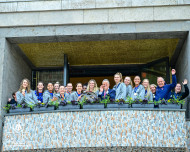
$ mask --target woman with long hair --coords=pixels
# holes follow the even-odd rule
[[[30,86],[30,82],[29,80],[25,78],[25,79],[22,80],[20,86],[19,91],[17,91],[16,96],[18,104],[24,104],[22,103],[32,104],[36,104],[38,101],[36,96],[33,90],[31,90]]]
[[[131,97],[132,89],[133,85],[130,77],[126,76],[124,80],[124,82],[126,86],[126,97]]]
[[[87,92],[92,92],[96,94],[98,97],[99,90],[97,86],[97,84],[95,80],[94,79],[90,79],[92,80],[89,80],[87,87],[87,91],[86,89]]]
[[[39,81],[37,85],[37,88],[34,92],[37,97],[38,101],[42,103],[43,103],[43,96],[44,90],[44,86],[43,82]]]
[[[82,87],[82,83],[77,83],[76,86],[76,91],[72,92],[71,95],[71,101],[79,101],[81,98],[83,88]]]
[[[58,94],[57,95],[59,94],[59,90],[60,84],[61,83],[57,82],[54,84],[54,94]]]
[[[131,98],[134,100],[144,100],[145,95],[145,91],[144,87],[140,84],[141,80],[139,76],[135,76],[134,81],[135,86],[134,87],[132,91]]]
[[[149,79],[148,81],[148,79],[144,79],[142,83],[143,87],[144,85],[145,93],[145,99],[149,101],[153,101],[153,95],[150,89]]]
[[[155,100],[155,97],[157,85],[153,84],[151,84],[150,87],[150,89],[153,95],[153,100]]]
[[[122,74],[118,72],[114,75],[115,87],[114,85],[113,90],[117,91],[116,92],[115,100],[117,100],[121,99],[126,100],[126,85],[123,83]]]

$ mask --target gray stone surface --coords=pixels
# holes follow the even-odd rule
[[[7,101],[9,97],[11,97],[12,92],[17,91],[19,88],[20,83],[23,78],[26,78],[31,79],[31,70],[30,68],[23,60],[19,55],[12,47],[4,38],[1,38],[0,40],[0,44],[2,44],[0,48],[0,59],[1,57],[0,63],[1,67],[0,65],[0,119],[2,120],[5,112],[4,112],[3,108],[6,104]],[[1,129],[2,125],[1,123],[2,121],[0,121],[0,140],[2,131]]]
[[[137,22],[160,21],[171,21],[190,20],[190,5],[186,5],[182,6],[178,6],[152,7],[154,6],[148,7],[123,8],[95,9],[77,9],[57,11],[43,11],[27,12],[17,13],[19,12],[1,13],[0,16],[0,20],[2,20],[5,22],[0,22],[0,27],[21,26],[29,26],[56,25],[79,24],[89,24],[96,23],[94,24],[107,23],[124,23]]]
[[[5,116],[5,124],[3,130],[3,151],[7,151],[12,150],[17,151],[34,149],[38,150],[56,148],[80,148],[84,147],[89,148],[120,147],[137,147],[141,148],[145,147],[149,148],[153,148],[158,151],[165,147],[170,148],[175,148],[176,150],[187,147],[186,142],[186,132],[185,111],[159,111],[129,110],[125,109],[121,110],[110,110],[108,109],[104,111],[82,111],[58,112],[34,114],[21,115],[9,116]]]
[[[39,11],[56,10],[60,10],[83,9],[105,8],[116,8],[120,7],[121,8],[126,7],[130,7],[159,6],[169,6],[173,5],[173,6],[190,4],[189,0],[140,0],[0,0],[0,12],[14,12],[33,11]]]

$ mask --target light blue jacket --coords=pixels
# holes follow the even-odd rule
[[[68,102],[72,101],[70,99],[71,94],[70,94],[66,92],[65,94],[64,92],[64,101]],[[57,97],[59,102],[63,100],[59,100],[61,99],[60,93],[58,93],[53,96]]]
[[[131,85],[127,85],[129,86],[126,86],[126,97],[131,97],[132,91],[133,89]]]
[[[34,91],[32,90],[28,93],[26,92],[24,97],[20,91],[19,90],[16,94],[18,104],[21,104],[25,102],[25,103],[30,104],[37,104],[38,102],[37,96],[36,96]]]
[[[144,86],[143,86],[140,84],[136,92],[136,95],[134,91],[135,90],[135,86],[132,91],[131,97],[133,100],[138,99],[144,100],[145,96],[145,91]]]
[[[49,103],[52,98],[53,100],[53,97],[57,97],[57,98],[59,97],[55,94],[54,93],[52,97],[50,93],[47,89],[45,92],[44,90],[43,97],[43,102],[44,104]]]
[[[77,91],[75,91],[71,93],[70,98],[71,101],[77,101],[78,97]]]
[[[67,102],[71,102],[71,95],[73,92],[69,94],[67,91],[65,94],[65,101]]]
[[[153,101],[153,95],[151,91],[150,92],[148,97],[145,93],[145,99],[147,99],[149,101]]]
[[[116,84],[113,88],[113,90],[117,91],[116,92],[115,100],[122,99],[126,100],[126,85],[123,83],[119,83],[116,87]]]

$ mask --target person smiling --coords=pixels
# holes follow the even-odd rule
[[[150,89],[153,95],[153,100],[155,100],[156,88],[158,87],[154,84],[151,84],[150,87]]]
[[[34,91],[36,96],[37,96],[38,102],[39,100],[42,104],[43,102],[43,96],[44,90],[44,86],[43,82],[39,81],[41,82],[38,82],[37,89]]]
[[[109,89],[110,85],[110,83],[108,79],[104,79],[102,82],[102,85],[100,87],[100,91],[98,96],[102,99],[100,100],[106,99],[109,95],[110,100],[114,100],[115,98],[115,90],[111,89]]]
[[[56,82],[54,85],[54,94],[58,95],[59,97],[59,89],[60,85],[59,82]]]
[[[144,99],[149,101],[153,101],[153,95],[150,89],[149,79],[148,81],[148,79],[144,79],[142,83],[143,87],[144,85],[145,91],[145,98]]]
[[[187,84],[188,83],[187,79],[184,79],[184,81],[182,83],[185,89],[185,92],[182,92],[182,88],[180,83],[177,83],[176,87],[175,88],[175,92],[172,92],[172,97],[176,99],[179,98],[179,100],[182,100],[186,98],[189,94],[189,90]]]
[[[58,98],[59,103],[62,102],[66,102],[65,89],[65,87],[61,85],[59,88],[59,95],[57,96]]]
[[[34,104],[38,103],[38,101],[36,96],[33,90],[31,90],[30,86],[30,82],[29,80],[25,78],[25,79],[22,80],[20,86],[19,90],[16,94],[16,96],[18,104],[22,104],[24,103],[31,104],[35,105]]]
[[[118,74],[117,72],[114,76],[115,86],[114,85],[113,90],[117,91],[116,92],[115,100],[117,100],[121,99],[126,100],[126,87],[124,83],[123,84],[122,74],[118,72]]]
[[[74,91],[71,95],[71,101],[79,101],[81,99],[82,91],[83,87],[82,89],[82,83],[77,83],[76,86],[76,90],[78,91]]]
[[[157,79],[157,83],[158,85],[156,89],[156,91],[155,100],[158,101],[164,99],[169,99],[170,97],[169,95],[172,89],[176,86],[177,82],[176,76],[175,73],[176,75],[176,70],[174,69],[173,68],[171,72],[172,74],[172,84],[165,84],[165,82],[163,78],[162,77],[158,77]]]
[[[135,86],[132,91],[131,98],[134,100],[139,99],[144,100],[145,95],[145,91],[144,87],[140,84],[141,80],[139,76],[135,76],[134,78],[134,82]]]
[[[91,79],[88,83],[87,90],[85,91],[90,92],[92,92],[96,94],[98,97],[99,90],[97,86],[97,84],[95,80],[93,79]]]
[[[45,91],[43,95],[43,101],[45,104],[50,102],[49,101],[53,99],[54,100],[56,100],[57,96],[53,93],[54,89],[53,91],[54,88],[53,83],[49,82],[47,86],[47,89],[49,89]]]
[[[132,89],[133,85],[130,77],[126,76],[124,80],[124,82],[126,86],[126,97],[131,97]]]

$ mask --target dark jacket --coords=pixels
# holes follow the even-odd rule
[[[112,89],[108,89],[108,94],[105,95],[110,97],[110,99],[115,99],[116,91]],[[100,91],[98,97],[100,97],[102,101],[104,98],[104,91],[101,93]]]
[[[17,105],[17,101],[16,103],[15,99],[11,99],[11,101],[6,103],[9,104],[13,104]]]
[[[167,99],[165,100],[169,99],[169,95],[172,89],[175,88],[175,87],[177,83],[176,75],[172,75],[172,84],[167,84],[160,88],[159,85],[156,89],[155,101],[156,100],[157,101],[163,99]]]
[[[182,100],[186,98],[189,94],[189,90],[187,84],[185,86],[184,84],[185,92],[180,92],[176,94],[177,93],[173,92],[171,94],[172,99],[173,97],[177,99],[178,97],[180,101],[181,100]]]

